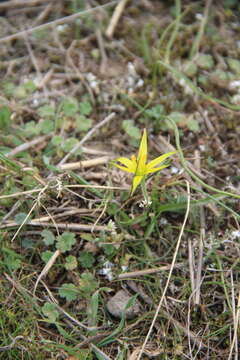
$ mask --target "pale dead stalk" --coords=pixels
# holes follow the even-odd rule
[[[0,9],[6,9],[11,8],[22,7],[27,6],[27,7],[31,6],[35,6],[39,4],[41,5],[44,3],[46,3],[50,1],[48,0],[12,0],[4,3],[0,3]],[[56,2],[59,0],[51,0],[51,2]]]
[[[90,232],[92,231],[93,225],[87,224],[65,223],[56,223],[56,226],[60,229],[72,230],[79,231],[86,231]],[[13,241],[15,239],[23,225],[32,226],[46,227],[55,228],[55,225],[50,222],[41,222],[35,221],[33,220],[26,223],[26,219],[23,221],[25,221],[21,226],[21,227],[14,236],[15,237],[11,240]],[[102,225],[98,225],[94,227],[94,231],[96,232],[100,232],[105,231],[110,232],[110,229],[106,226]],[[11,222],[1,226],[0,225],[0,229],[5,229],[18,226],[18,225],[20,225],[15,222]]]
[[[14,197],[16,197],[32,194],[37,193],[42,191],[42,189],[32,189],[34,190],[30,190],[21,192],[17,192],[12,194],[4,195],[0,196],[0,200],[3,199]]]
[[[58,257],[61,253],[59,250],[56,250],[48,261],[39,275],[37,279],[34,287],[33,294],[35,297],[36,290],[38,285],[40,281],[49,271],[55,262]]]
[[[174,267],[176,260],[181,241],[182,237],[188,217],[190,209],[190,186],[188,181],[186,181],[187,189],[187,206],[185,215],[184,219],[179,235],[177,242],[176,248],[174,253],[172,263],[164,290],[157,308],[152,322],[139,354],[137,360],[140,360],[148,341],[151,334],[156,321],[162,306],[163,300],[164,302],[165,297],[170,281]]]
[[[35,208],[39,203],[42,195],[43,195],[46,190],[48,186],[47,184],[41,191],[38,195],[37,200],[36,198],[35,202],[29,212],[25,218],[22,223],[17,230],[12,239],[11,242],[13,242],[21,230],[22,228],[26,223],[30,217],[31,214]]]
[[[63,165],[67,161],[69,157],[79,149],[80,149],[83,144],[99,129],[105,125],[109,122],[115,117],[115,113],[113,112],[112,112],[105,118],[100,122],[95,125],[82,139],[79,143],[74,146],[68,154],[59,162],[57,166],[59,166]]]
[[[54,72],[54,68],[51,68],[42,78],[37,87],[38,87],[38,89],[44,88],[50,80]]]
[[[0,42],[5,42],[17,39],[18,38],[22,37],[35,31],[38,31],[44,29],[48,27],[55,26],[60,24],[67,23],[71,22],[78,18],[78,17],[86,15],[103,8],[111,6],[117,3],[118,1],[119,0],[114,0],[104,5],[100,5],[93,8],[76,13],[69,16],[64,17],[35,27],[22,31],[16,33],[2,38],[0,38]],[[4,4],[0,4],[0,5],[2,9]],[[14,2],[19,4],[19,1],[14,1]]]
[[[52,133],[46,135],[39,137],[38,137],[28,142],[26,142],[16,147],[12,150],[5,154],[6,157],[12,157],[16,155],[21,152],[25,151],[33,147],[38,144],[42,143],[46,140],[52,136]]]
[[[192,293],[194,292],[195,288],[195,260],[193,246],[191,239],[189,239],[188,242],[188,253],[189,271],[190,275],[191,287]]]
[[[39,79],[42,78],[42,75],[36,58],[32,49],[31,45],[27,36],[24,36],[24,41],[28,51],[29,52],[29,56],[31,60],[32,64],[35,69],[37,76]]]
[[[63,187],[68,188],[94,188],[98,189],[115,190],[119,190],[128,191],[128,189],[123,187],[98,185],[84,185],[78,184],[80,185],[66,185]],[[18,197],[32,194],[36,193],[40,193],[46,187],[39,189],[37,189],[29,190],[6,195],[2,195],[0,196],[0,200],[14,197]]]
[[[104,157],[100,157],[92,159],[75,162],[65,164],[57,166],[60,167],[58,168],[64,171],[70,170],[83,169],[96,166],[105,164],[109,162],[112,158],[113,157],[106,156],[102,156]]]
[[[203,246],[205,238],[205,225],[206,227],[205,220],[205,214],[203,205],[200,205],[199,209],[200,213],[200,235],[198,247],[198,256],[196,273],[195,280],[195,291],[196,289],[194,300],[194,304],[199,306],[200,302],[201,287],[200,285],[202,282],[202,274],[203,254]],[[200,160],[200,154],[198,150],[196,150],[195,153],[195,168],[200,172],[201,165]],[[199,185],[200,187],[201,189],[201,185]]]
[[[73,60],[72,57],[72,53],[76,44],[77,44],[77,40],[73,40],[70,46],[66,52],[66,63],[70,65],[72,67],[76,74],[79,79],[85,87],[89,94],[91,99],[92,103],[95,103],[94,95],[92,90],[88,83],[85,79],[84,75],[80,72],[79,68],[75,65]]]
[[[144,276],[154,274],[159,272],[164,271],[170,270],[172,265],[167,265],[156,268],[141,270],[130,272],[123,273],[118,275],[117,278],[117,279],[122,280]],[[180,263],[176,263],[175,265],[174,263],[174,268],[180,268],[184,266],[186,264]]]
[[[75,185],[66,185],[63,187],[68,188],[87,188],[85,189],[90,188],[103,189],[110,190],[123,190],[128,191],[129,189],[122,187],[112,186],[96,185],[84,185],[79,184]]]
[[[109,201],[107,200],[105,203],[101,212],[94,223],[92,227],[92,232],[94,232],[95,226],[97,226],[98,223],[106,211],[107,207]]]
[[[235,311],[236,306],[235,305],[234,286],[232,277],[232,273],[231,272],[232,286],[232,308],[233,312],[234,330],[233,339],[232,339],[228,360],[231,360],[232,358],[233,349],[235,346],[235,360],[237,360],[239,359],[238,354],[238,331],[239,327],[240,311],[240,291],[239,289],[238,298],[237,308]]]
[[[31,25],[35,27],[36,26],[40,24],[49,14],[52,10],[53,5],[52,1],[51,3],[49,3],[37,17],[33,24]]]
[[[98,27],[96,31],[96,36],[100,52],[101,56],[101,60],[100,71],[101,74],[105,74],[107,70],[107,64],[108,60],[104,45],[104,43],[102,33],[100,29],[100,27]]]
[[[116,27],[123,12],[126,5],[128,1],[129,0],[120,0],[120,1],[116,7],[114,11],[108,27],[105,33],[107,37],[111,38],[113,35]]]

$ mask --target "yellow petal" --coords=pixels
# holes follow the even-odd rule
[[[129,159],[124,157],[119,157],[121,158],[117,158],[115,161],[119,162],[128,168],[128,170],[134,173],[135,173],[137,165],[136,159],[132,158],[132,160]]]
[[[169,164],[165,164],[167,165],[163,165],[159,167],[155,168],[154,168],[147,170],[147,174],[154,173],[165,168],[169,166]]]
[[[172,151],[174,152],[170,152],[162,155],[151,161],[146,165],[147,171],[147,172],[151,170],[154,170],[154,167],[159,164],[163,162],[166,159],[172,155],[176,153],[176,151]]]
[[[126,167],[120,165],[116,163],[113,163],[113,165],[122,170],[130,173],[135,173],[135,171],[133,171],[130,169]]]
[[[134,176],[132,184],[131,192],[130,195],[134,195],[133,194],[138,186],[141,182],[143,180],[144,176]]]
[[[139,149],[137,160],[137,165],[136,174],[141,176],[144,175],[146,169],[147,153],[147,134],[146,129],[144,129],[142,137],[140,144]]]

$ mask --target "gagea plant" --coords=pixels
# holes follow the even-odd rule
[[[148,149],[147,148],[147,133],[146,129],[144,129],[140,144],[137,159],[135,155],[132,155],[130,159],[124,157],[120,157],[113,161],[113,165],[121,169],[122,170],[134,174],[133,178],[131,190],[130,194],[132,195],[140,184],[143,184],[144,189],[144,183],[146,178],[148,174],[152,174],[165,168],[170,164],[161,164],[168,158],[172,155],[176,153],[176,151],[166,153],[156,158],[148,163],[147,162]],[[144,190],[143,192],[146,199]]]

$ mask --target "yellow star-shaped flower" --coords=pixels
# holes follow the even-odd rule
[[[113,165],[119,168],[124,171],[134,174],[131,191],[131,196],[142,181],[145,177],[145,176],[149,174],[154,173],[170,165],[168,164],[163,165],[156,167],[157,166],[164,162],[165,158],[166,159],[177,152],[175,151],[166,153],[162,155],[151,161],[147,165],[147,132],[145,128],[144,130],[140,144],[137,159],[135,155],[132,155],[131,159],[126,158],[122,157],[117,158],[113,163]],[[118,161],[122,165],[117,164]]]

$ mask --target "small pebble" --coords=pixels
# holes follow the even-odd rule
[[[108,301],[106,307],[110,314],[117,318],[122,318],[125,309],[127,304],[131,297],[123,290],[120,290]],[[140,310],[140,304],[136,301],[134,305],[130,307],[126,310],[126,317],[127,319],[131,319],[135,317],[139,314]]]

